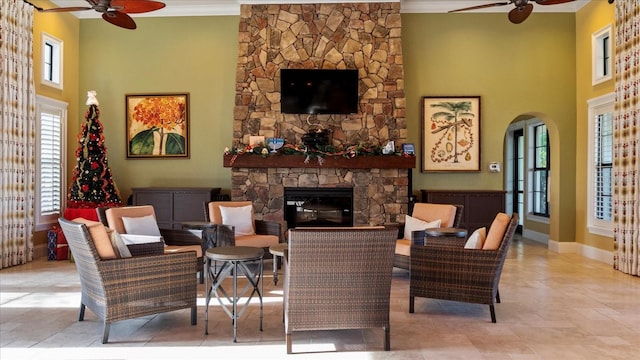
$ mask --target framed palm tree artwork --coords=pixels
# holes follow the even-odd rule
[[[469,172],[480,171],[480,96],[442,96],[438,97],[422,97],[422,172],[463,171]]]
[[[189,158],[189,93],[168,93],[166,94],[129,94],[125,95],[126,105],[126,124],[127,158],[140,159]]]

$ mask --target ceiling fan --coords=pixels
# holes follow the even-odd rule
[[[511,22],[515,24],[521,23],[528,18],[533,9],[533,4],[530,3],[530,0],[509,0],[510,1],[499,2],[475,6],[459,9],[449,11],[449,13],[480,9],[499,6],[503,6],[511,4],[515,5],[515,8],[508,13],[508,17]],[[574,1],[576,0],[531,0],[539,5],[551,5],[565,3]]]
[[[136,23],[128,14],[142,13],[149,12],[161,9],[165,7],[164,3],[158,1],[146,0],[86,0],[90,6],[63,7],[46,9],[33,5],[29,1],[23,0],[32,5],[38,12],[68,12],[88,10],[93,10],[102,13],[102,18],[113,25],[128,29],[136,29]]]

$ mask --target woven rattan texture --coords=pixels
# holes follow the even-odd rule
[[[301,229],[289,230],[289,247],[286,255],[284,295],[285,307],[285,328],[289,352],[291,348],[291,334],[296,331],[340,329],[350,329],[382,327],[386,330],[385,349],[389,348],[388,330],[389,323],[390,290],[393,267],[393,258],[397,229],[364,229],[352,228],[323,230],[323,229]]]

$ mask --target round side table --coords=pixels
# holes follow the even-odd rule
[[[226,247],[216,247],[207,249],[206,254],[205,272],[207,275],[205,279],[205,288],[207,292],[205,312],[205,334],[208,334],[208,311],[212,294],[216,297],[225,313],[232,319],[233,329],[233,342],[237,342],[237,321],[246,309],[254,295],[257,294],[260,304],[260,331],[262,331],[263,309],[262,288],[258,285],[262,285],[261,280],[263,273],[263,264],[264,250],[260,248],[243,246],[228,246]],[[233,278],[233,285],[231,297],[221,284],[230,274]],[[242,290],[238,291],[238,276],[240,271],[246,278],[248,282]],[[249,292],[246,302],[238,309],[238,301]],[[224,302],[223,298],[231,303],[231,311]],[[251,269],[251,264],[258,263],[258,268]],[[218,268],[215,263],[219,261],[222,262],[222,266]],[[211,285],[208,284],[211,279]]]
[[[269,252],[273,255],[273,272],[274,284],[277,285],[278,281],[278,258],[280,257],[284,257],[284,253],[288,250],[288,244],[286,243],[278,243],[278,244],[270,246],[269,248]]]
[[[458,237],[463,238],[467,236],[467,230],[462,228],[429,228],[424,230],[426,236],[439,237]]]

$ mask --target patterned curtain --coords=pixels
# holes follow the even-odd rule
[[[0,0],[0,158],[0,268],[21,264],[31,261],[33,256],[35,157],[35,93],[33,77],[33,8],[21,0]]]
[[[639,238],[640,234],[640,92],[640,0],[617,0],[615,12],[616,39],[615,74],[614,134],[614,268],[624,273],[639,276],[640,272]]]

